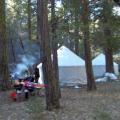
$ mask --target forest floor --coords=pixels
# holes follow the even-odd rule
[[[61,88],[62,97],[60,101],[61,105],[61,109],[50,112],[46,111],[45,108],[45,97],[35,96],[30,96],[29,100],[20,102],[13,102],[9,97],[9,95],[11,91],[7,92],[0,92],[0,120],[120,120],[120,81],[115,82],[97,83],[97,91],[91,92],[86,91],[86,87],[80,88],[81,89],[69,88]]]

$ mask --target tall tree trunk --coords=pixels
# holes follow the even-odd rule
[[[108,47],[106,47],[105,49],[105,53],[106,67],[106,72],[110,73],[114,73],[114,69],[113,60],[113,53],[112,48]]]
[[[113,73],[114,73],[113,57],[113,51],[111,37],[112,39],[112,33],[110,27],[109,20],[112,13],[112,10],[111,1],[107,0],[104,0],[103,3],[103,12],[102,10],[103,14],[103,20],[102,18],[103,25],[103,29],[105,41],[105,48],[104,49],[105,53],[106,67],[106,72]],[[107,12],[108,13],[105,12],[106,10]]]
[[[31,8],[31,0],[28,0],[28,36],[30,41],[32,38],[32,34],[31,21],[31,11],[32,13]]]
[[[57,43],[58,45],[56,35],[57,22],[57,19],[55,13],[55,0],[51,0],[51,34],[52,32],[51,36],[52,34],[51,38],[52,42],[52,47],[53,61],[53,65],[55,77],[56,81],[55,79],[56,82],[56,85],[59,90],[58,91],[60,92],[59,83],[59,73],[58,62],[57,51],[58,47]],[[61,92],[60,94],[59,92],[60,98],[61,96]]]
[[[5,13],[5,0],[0,0],[0,84],[2,89],[4,90],[8,89],[9,86],[8,85],[9,76],[8,71],[8,48],[7,50],[8,46],[7,47],[8,43],[6,35],[6,28]]]
[[[14,64],[16,62],[16,58],[15,53],[14,46],[12,38],[10,38],[11,47],[12,51],[13,59]]]
[[[45,89],[46,95],[46,100],[47,110],[49,110],[58,109],[60,106],[59,99],[59,95],[58,86],[56,86],[55,72],[54,74],[53,70],[53,66],[51,56],[51,51],[49,37],[49,33],[48,20],[47,5],[46,1],[40,0],[37,1],[38,7],[38,27],[39,25],[38,30],[40,35],[37,36],[41,38],[37,38],[40,40],[41,46],[42,51],[45,58],[44,62],[43,63],[43,69],[44,79],[44,83],[47,85]]]
[[[89,12],[88,8],[88,4],[87,0],[83,0],[82,2],[83,8],[82,16],[83,28],[83,38],[84,42],[85,56],[85,63],[86,67],[87,79],[87,89],[90,90],[95,90],[96,88],[95,80],[94,79],[92,67],[91,54],[90,48],[89,33],[89,13],[87,12]]]
[[[75,52],[78,56],[79,54],[79,10],[80,4],[79,0],[75,0],[77,1],[74,1],[74,10],[75,14],[74,12],[75,16],[75,31],[74,35],[75,41]]]

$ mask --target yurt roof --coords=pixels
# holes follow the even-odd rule
[[[64,46],[62,46],[57,50],[58,58],[58,65],[61,66],[84,66],[85,64],[84,60],[78,56],[73,52],[71,50]]]
[[[106,64],[105,59],[105,55],[102,53],[97,56],[97,57],[92,60],[92,64],[95,65],[105,65]],[[114,62],[114,65],[116,65],[118,64]]]

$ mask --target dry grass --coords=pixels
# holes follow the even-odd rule
[[[120,120],[120,83],[119,81],[117,82],[110,82],[97,84],[97,91],[91,92],[87,92],[85,87],[79,89],[71,88],[63,88],[61,89],[62,95],[62,97],[60,101],[61,103],[61,108],[62,109],[51,112],[46,111],[45,108],[45,97],[31,96],[29,100],[24,102],[13,102],[7,98],[9,93],[10,92],[6,93],[2,92],[0,95],[0,120]]]
[[[49,112],[47,111],[43,112],[43,116],[45,116],[45,119],[43,120],[120,120],[120,82],[110,82],[106,83],[102,83],[97,85],[97,91],[92,92],[88,92],[87,93],[86,88],[78,89],[66,88],[62,89],[61,108],[59,111]]]

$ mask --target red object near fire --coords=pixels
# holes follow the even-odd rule
[[[15,91],[11,93],[10,94],[10,98],[14,101],[18,100],[17,99],[17,95]]]
[[[44,84],[43,84],[34,84],[34,87],[37,88],[44,88],[48,86]]]

